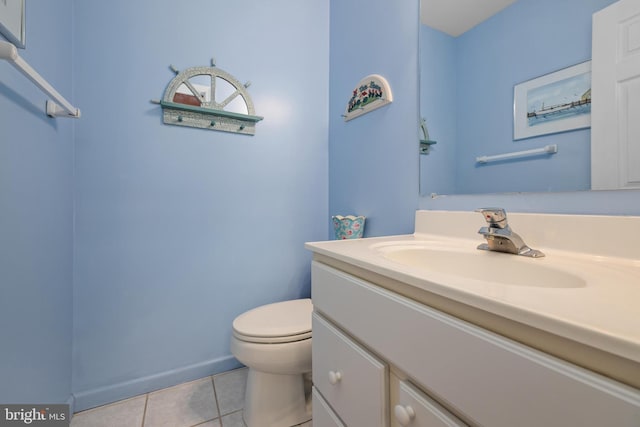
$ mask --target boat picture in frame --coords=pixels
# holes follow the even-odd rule
[[[514,87],[514,140],[528,138],[536,136],[585,128],[590,127],[591,117],[591,61],[587,61],[519,84]]]

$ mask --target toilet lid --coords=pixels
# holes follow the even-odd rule
[[[313,307],[310,299],[300,299],[264,305],[248,311],[238,316],[233,322],[233,331],[236,338],[244,341],[260,343],[277,343],[297,341],[311,337],[311,315]]]

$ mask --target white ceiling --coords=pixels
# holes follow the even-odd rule
[[[421,0],[421,22],[426,25],[446,33],[452,36],[457,37],[500,11],[515,2],[517,0]]]

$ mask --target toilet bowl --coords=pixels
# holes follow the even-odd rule
[[[311,413],[308,403],[308,388],[304,386],[311,370],[311,322],[312,304],[310,299],[300,299],[265,305],[248,311],[238,316],[233,323],[233,335],[231,339],[231,352],[238,360],[249,368],[247,380],[243,417],[247,427],[288,427],[300,424],[311,419]]]

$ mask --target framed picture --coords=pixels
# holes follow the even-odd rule
[[[9,41],[17,47],[21,48],[25,48],[25,0],[0,0],[0,33]]]
[[[591,117],[591,60],[519,84],[514,87],[514,140],[590,127]]]

